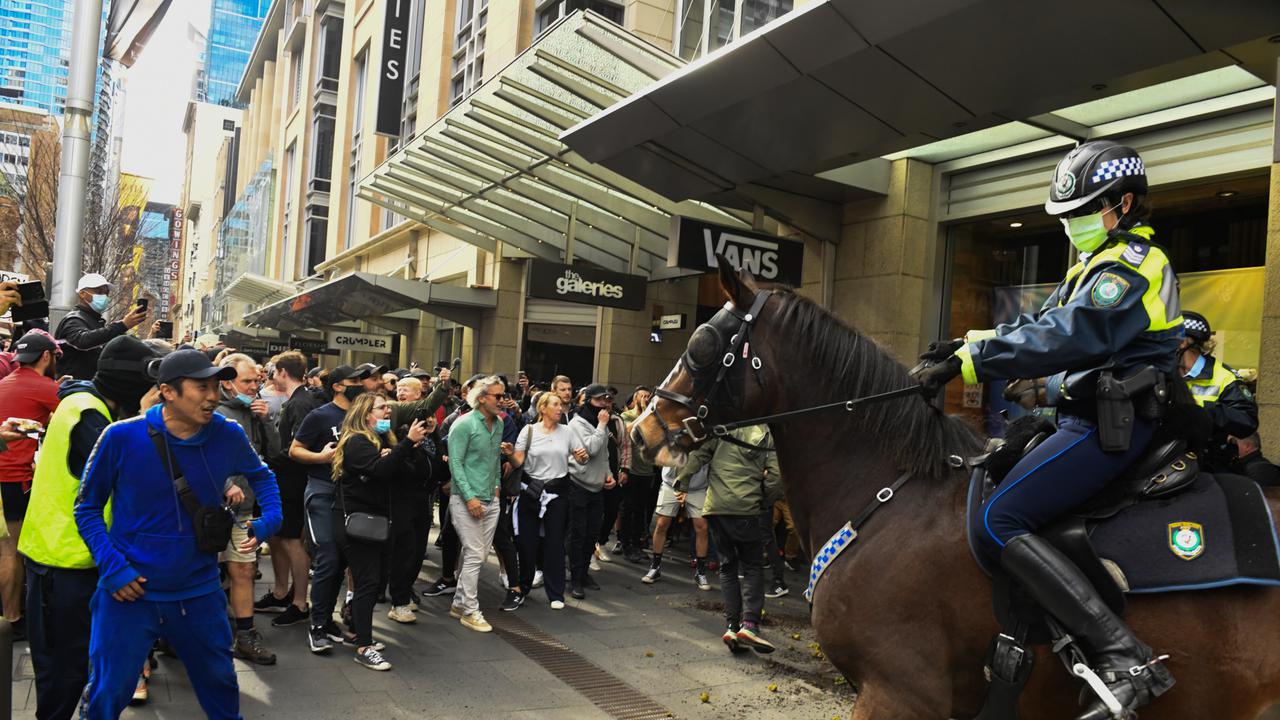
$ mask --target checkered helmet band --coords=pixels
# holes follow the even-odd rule
[[[1188,316],[1184,316],[1184,320],[1183,325],[1186,332],[1194,337],[1208,337],[1211,333],[1210,327],[1206,321],[1200,318]]]
[[[1093,184],[1122,177],[1144,175],[1145,171],[1142,159],[1134,156],[1107,160],[1100,162],[1090,180]]]

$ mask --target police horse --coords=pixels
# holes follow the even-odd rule
[[[852,720],[933,720],[976,717],[1071,718],[1078,714],[1084,683],[1061,664],[1048,645],[1034,644],[1027,678],[1011,714],[983,710],[990,688],[992,640],[1002,629],[993,610],[993,582],[976,563],[967,540],[966,512],[971,499],[971,469],[956,460],[980,455],[984,445],[964,424],[922,401],[907,370],[873,342],[810,301],[781,286],[759,284],[720,263],[720,282],[730,304],[692,335],[688,347],[632,430],[637,447],[660,465],[677,466],[706,437],[765,418],[772,430],[796,528],[811,553],[818,548],[821,575],[810,585],[813,624],[826,657],[858,688]],[[1221,583],[1212,589],[1128,594],[1124,618],[1144,642],[1165,655],[1177,685],[1142,711],[1142,720],[1201,718],[1251,720],[1280,700],[1280,586]],[[1276,536],[1273,518],[1280,509],[1280,492],[1256,490],[1270,537]],[[1174,537],[1169,547],[1199,539],[1207,547],[1226,540],[1207,525],[1199,538]]]

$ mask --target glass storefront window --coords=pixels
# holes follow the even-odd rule
[[[1248,378],[1255,378],[1258,363],[1269,178],[1260,176],[1155,192],[1148,199],[1156,242],[1165,248],[1179,277],[1182,308],[1204,313],[1215,330],[1218,357]],[[1018,215],[954,225],[948,229],[950,302],[946,314],[946,337],[958,337],[972,329],[986,329],[1038,310],[1076,259],[1058,221],[1037,208]],[[1002,409],[1014,418],[1022,411],[1002,399],[1003,381],[966,388],[957,382],[947,386],[946,411],[967,415],[988,434],[999,434],[1003,429]]]

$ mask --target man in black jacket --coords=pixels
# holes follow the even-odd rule
[[[1280,486],[1280,467],[1272,463],[1262,455],[1260,437],[1258,432],[1244,438],[1237,438],[1235,442],[1239,457],[1231,467],[1232,471],[1249,477],[1263,487],[1271,487]]]
[[[109,303],[108,293],[114,288],[101,274],[90,273],[83,276],[76,285],[79,304],[60,321],[54,333],[55,339],[64,341],[63,355],[58,364],[58,375],[69,375],[76,379],[87,380],[92,378],[97,368],[97,362],[103,346],[113,338],[123,335],[130,329],[142,323],[147,317],[147,311],[134,305],[122,319],[108,324],[102,316]]]

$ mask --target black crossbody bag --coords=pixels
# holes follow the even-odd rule
[[[348,538],[362,542],[375,543],[384,543],[389,540],[390,532],[390,517],[364,512],[347,513],[342,477],[340,477],[338,483],[339,496],[344,516],[344,526]],[[388,488],[388,503],[390,506],[390,488]]]
[[[184,477],[181,469],[160,432],[149,426],[148,431],[162,460],[168,467],[179,501],[192,517],[198,550],[205,553],[216,554],[224,551],[230,542],[235,521],[235,513],[225,506],[206,506],[200,503]]]

